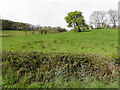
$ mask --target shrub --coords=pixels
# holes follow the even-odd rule
[[[118,71],[119,69],[115,59],[113,58],[101,57],[97,55],[81,54],[60,53],[49,53],[33,52],[13,52],[9,51],[11,52],[3,52],[2,57],[2,62],[3,60],[2,67],[2,72],[4,77],[3,78],[5,84],[2,86],[4,87],[9,84],[9,85],[13,85],[16,83],[24,82],[23,81],[28,84],[31,82],[49,82],[53,80],[57,77],[62,75],[63,77],[68,79],[74,77],[75,77],[79,80],[83,80],[88,76],[94,76],[94,78],[105,82],[106,83],[107,83],[115,78],[114,80],[116,81],[118,76]],[[11,73],[11,76],[10,74],[8,71],[8,69]],[[27,76],[27,78],[25,78],[23,77]],[[31,87],[34,86],[33,83]],[[25,86],[22,87],[26,87],[26,84]],[[6,77],[7,75],[7,79]],[[25,81],[23,80],[25,79]],[[12,78],[9,78],[10,77]]]

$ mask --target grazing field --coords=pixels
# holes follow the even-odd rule
[[[79,32],[81,33],[73,32],[69,32],[61,33],[41,35],[42,34],[37,33],[37,30],[34,35],[31,30],[31,33],[30,30],[26,36],[26,33],[23,31],[3,31],[3,35],[11,35],[8,37],[3,37],[2,40],[2,50],[17,51],[36,51],[48,53],[53,52],[57,52],[74,53],[85,53],[96,54],[104,56],[108,56],[110,57],[116,55],[117,55],[118,47],[118,30],[93,30],[89,32]]]
[[[66,32],[62,33],[46,34],[39,34],[39,32],[35,31],[33,35],[33,31],[2,31],[2,34],[0,34],[2,41],[2,76],[3,76],[2,80],[3,80],[2,84],[3,88],[118,88],[118,73],[119,69],[118,65],[120,62],[118,58],[118,31],[117,29],[105,30],[100,29],[98,30],[94,30],[83,32]]]

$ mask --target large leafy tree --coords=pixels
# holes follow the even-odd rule
[[[68,24],[67,26],[69,27],[73,27],[74,29],[75,30],[79,32],[80,32],[84,29],[87,29],[88,27],[88,26],[85,22],[84,18],[82,14],[83,13],[79,11],[76,11],[68,13],[66,17],[65,18],[65,19]]]

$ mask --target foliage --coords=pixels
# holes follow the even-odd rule
[[[12,26],[13,22],[8,20],[1,20],[0,21],[2,21],[2,29],[9,30],[13,29],[12,28]]]
[[[11,21],[9,20],[5,20],[1,19],[3,20],[0,19],[1,22],[2,20],[2,30],[32,30],[34,26],[30,24],[26,23],[18,22]]]
[[[26,87],[32,82],[41,82],[46,83],[47,85],[47,87],[52,87],[53,85],[54,84],[50,83],[48,85],[47,82],[53,82],[57,77],[61,76],[67,80],[71,79],[72,77],[76,77],[77,79],[81,81],[85,79],[86,77],[91,76],[89,77],[93,76],[94,78],[107,84],[108,83],[114,80],[115,81],[117,81],[118,73],[117,73],[119,70],[117,63],[113,58],[102,57],[95,55],[83,54],[79,54],[61,53],[49,53],[47,54],[39,52],[13,52],[9,51],[11,52],[3,52],[2,57],[2,64],[3,84],[2,84],[4,88],[8,88],[11,86],[22,86],[22,88]],[[31,84],[30,87],[34,87],[34,84]],[[57,82],[60,83],[62,82]],[[35,86],[36,88],[36,85]]]
[[[88,25],[86,24],[85,23],[84,16],[83,18],[82,12],[78,11],[76,11],[68,13],[66,17],[65,18],[66,22],[68,23],[68,27],[74,27],[75,31],[80,32],[82,31],[80,30],[88,29]]]
[[[19,22],[15,22],[8,20],[1,20],[0,18],[0,21],[2,21],[2,30],[11,30],[24,31],[34,31],[32,33],[34,34],[35,31],[37,31],[41,34],[54,33],[62,32],[66,32],[67,30],[65,28],[57,27],[53,27],[47,26],[49,27],[45,26],[44,27],[40,26],[36,26],[26,23]],[[25,32],[26,34],[28,33],[26,32]]]
[[[61,32],[65,32],[68,31],[64,28],[58,27],[52,27],[48,26],[47,28],[47,26],[43,27],[39,26],[39,28],[38,26],[36,30],[41,34],[56,33]]]

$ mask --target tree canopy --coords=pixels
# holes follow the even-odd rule
[[[88,27],[88,26],[85,22],[84,18],[82,14],[83,13],[79,11],[76,11],[68,13],[66,17],[65,16],[66,23],[68,23],[67,27],[68,26],[69,27],[73,27],[75,31],[80,32],[83,30],[87,29]]]
[[[68,31],[64,28],[58,27],[44,26],[37,25],[37,26],[31,24],[19,22],[15,22],[13,21],[0,19],[0,21],[2,24],[2,28],[0,28],[2,30],[15,30],[28,31],[33,31],[34,34],[34,31],[37,31],[42,34],[53,33],[64,32]]]

